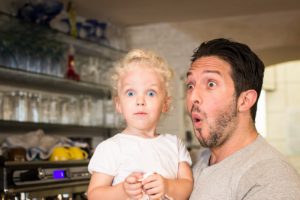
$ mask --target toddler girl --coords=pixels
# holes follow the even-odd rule
[[[138,49],[130,51],[115,67],[115,71],[112,77],[113,83],[115,106],[117,111],[124,117],[126,124],[126,128],[120,133],[106,140],[98,145],[93,156],[90,161],[88,168],[92,174],[88,190],[88,200],[137,199],[188,199],[192,189],[193,182],[191,168],[190,169],[191,161],[190,156],[183,143],[179,138],[174,135],[157,133],[157,126],[162,113],[168,112],[171,100],[169,88],[173,72],[164,60],[153,52]]]

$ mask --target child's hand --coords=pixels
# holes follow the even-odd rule
[[[167,182],[165,178],[159,174],[156,173],[149,176],[142,181],[144,191],[150,198],[151,199],[158,199],[163,198],[167,191]]]
[[[141,181],[139,181],[142,177],[142,173],[134,172],[127,177],[123,183],[123,187],[125,192],[129,198],[130,199],[138,199],[142,198],[143,194],[142,184]]]

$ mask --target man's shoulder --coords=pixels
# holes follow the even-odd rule
[[[276,162],[276,163],[280,163],[283,165],[289,165],[287,159],[276,149],[265,140],[262,136],[258,136],[257,140],[253,143],[256,143],[250,147],[249,150],[248,155],[252,157],[248,158],[254,161],[254,166],[256,162],[258,163],[262,163],[266,164]]]
[[[247,194],[248,197],[256,197],[253,199],[262,199],[266,198],[279,199],[298,199],[300,196],[300,177],[296,170],[288,163],[281,159],[275,157],[268,159],[262,160],[258,162],[253,165],[246,171],[241,176],[239,181],[237,191],[239,191],[238,194]]]
[[[294,199],[287,195],[290,193],[294,193],[300,196],[300,177],[296,170],[292,167],[282,154],[280,153],[262,138],[261,137],[255,146],[257,150],[251,150],[252,154],[248,152],[248,160],[244,160],[243,166],[240,172],[240,176],[238,179],[238,188],[239,194],[246,194],[250,196],[261,197],[261,199],[264,199],[264,195],[269,194],[269,197],[274,194],[276,196],[280,199],[279,197],[289,197],[288,199]]]

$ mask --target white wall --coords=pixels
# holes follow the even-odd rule
[[[267,133],[266,137],[269,142],[280,151],[289,158],[290,162],[300,171],[300,92],[300,81],[299,77],[300,71],[300,61],[293,61],[270,66],[266,70],[265,83],[264,88],[267,88],[266,92],[267,128]]]

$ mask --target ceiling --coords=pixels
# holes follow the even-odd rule
[[[93,18],[101,20],[109,20],[110,22],[125,26],[132,26],[163,22],[177,22],[195,20],[199,20],[235,16],[250,15],[268,12],[276,12],[294,10],[300,9],[300,0],[222,0],[211,0],[207,1],[203,0],[153,0],[149,1],[137,0],[129,0],[125,1],[117,0],[89,0],[85,1],[79,0],[73,0],[77,14],[86,18]]]

